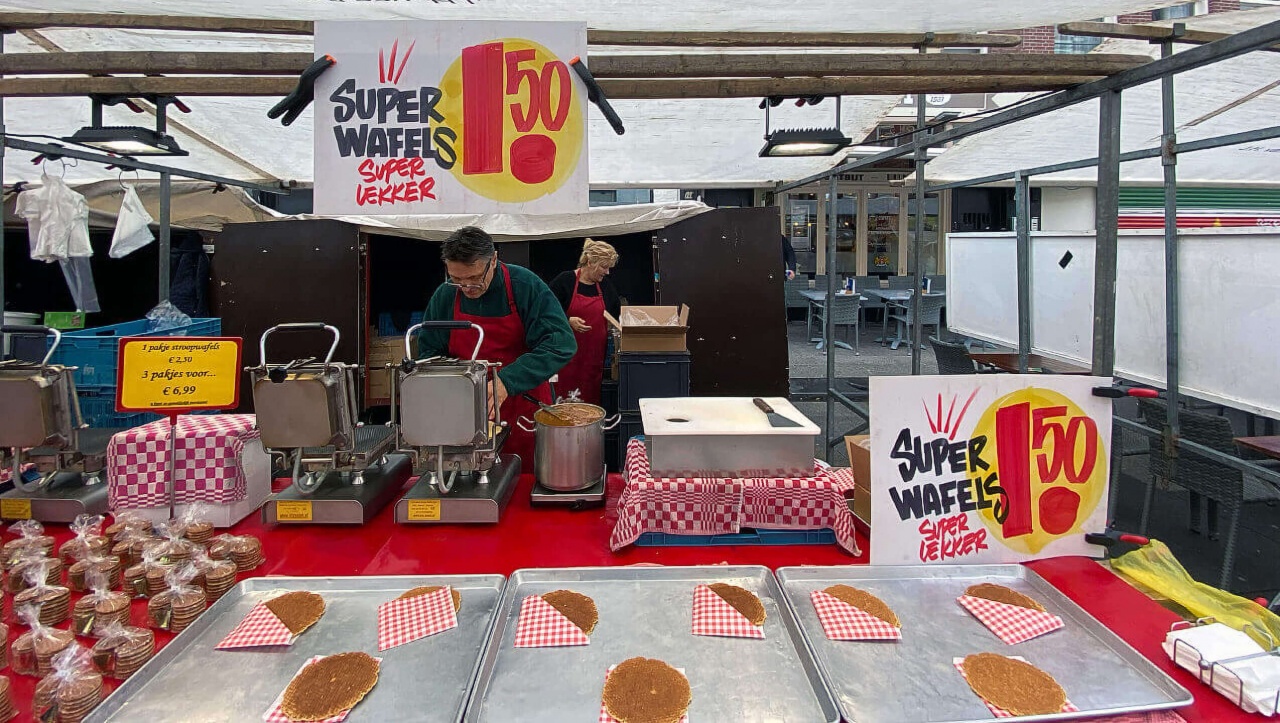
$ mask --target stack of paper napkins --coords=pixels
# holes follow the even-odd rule
[[[1271,716],[1276,714],[1277,693],[1280,688],[1280,655],[1262,655],[1266,650],[1245,634],[1219,622],[1169,632],[1163,645],[1165,651],[1177,665],[1194,673],[1206,684],[1210,683],[1212,663],[1221,662],[1212,673],[1212,685],[1214,689],[1239,705],[1248,712]],[[1256,656],[1241,660],[1234,660],[1247,656]]]

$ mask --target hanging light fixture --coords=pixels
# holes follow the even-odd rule
[[[779,104],[781,99],[767,98],[761,104],[765,111],[766,129],[765,139],[766,143],[759,153],[760,157],[832,156],[852,143],[852,139],[844,135],[840,128],[840,97],[835,95],[835,126],[830,128],[792,129],[771,130],[770,119],[770,109]],[[803,100],[810,105],[816,105],[821,99],[807,98]]]
[[[102,126],[102,106],[126,101],[116,98],[103,98],[94,96],[92,100],[91,123],[63,140],[124,156],[187,156],[187,152],[180,147],[174,138],[166,133],[166,107],[177,100],[172,98],[155,98],[156,114],[156,129],[134,126]]]

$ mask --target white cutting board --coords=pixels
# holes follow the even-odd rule
[[[640,409],[645,435],[805,435],[812,436],[820,433],[820,429],[796,409],[787,399],[770,397],[762,398],[779,414],[801,425],[797,427],[771,427],[765,414],[754,405],[751,398],[723,397],[683,397],[673,398],[640,399]]]

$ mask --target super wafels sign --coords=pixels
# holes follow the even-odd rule
[[[579,23],[444,22],[406,21],[398,22],[316,22],[316,55],[331,55],[337,62],[315,82],[314,177],[317,214],[397,215],[456,213],[560,213],[585,211],[588,204],[586,91],[569,64],[574,57],[586,57],[586,26]]]
[[[882,377],[871,378],[872,563],[877,564],[964,564],[1018,562],[1041,557],[1096,554],[1096,548],[1084,542],[1085,533],[1105,530],[1111,426],[1111,400],[1091,395],[1094,386],[1110,386],[1110,380],[1090,376],[1011,375]]]

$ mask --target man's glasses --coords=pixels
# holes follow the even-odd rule
[[[456,279],[446,274],[445,283],[462,289],[468,289],[479,290],[485,287],[484,279],[494,267],[494,262],[497,256],[491,256],[489,262],[481,273],[465,278]]]

